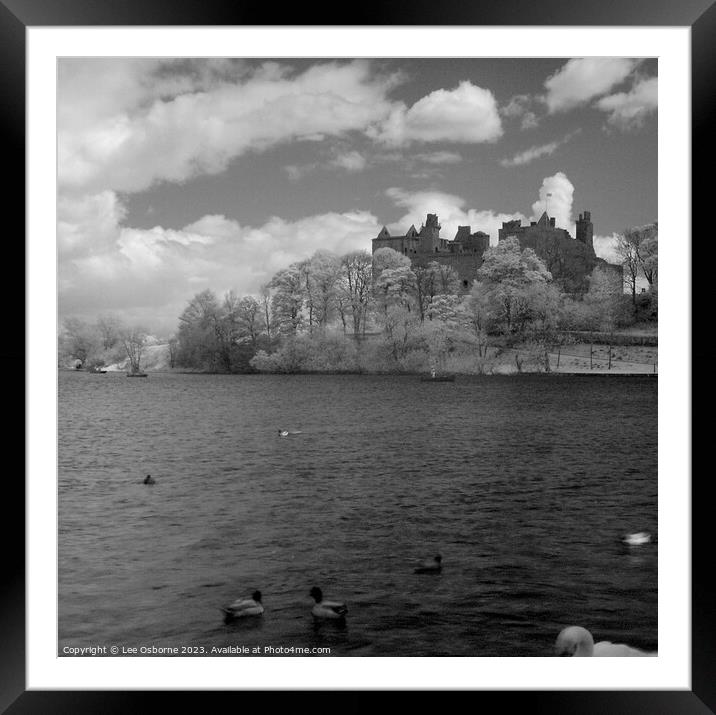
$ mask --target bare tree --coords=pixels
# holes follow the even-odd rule
[[[111,314],[101,315],[97,318],[96,326],[102,341],[102,347],[105,351],[110,350],[116,345],[120,338],[121,322],[117,317]]]
[[[147,334],[145,330],[139,327],[135,326],[121,330],[120,339],[124,348],[130,363],[131,373],[140,373],[140,363],[143,350],[147,340]]]
[[[169,359],[170,368],[174,368],[175,366],[179,348],[179,341],[177,337],[174,336],[169,339],[168,343],[168,347]]]
[[[341,260],[342,266],[342,291],[347,298],[352,316],[354,336],[365,335],[365,325],[371,298],[372,284],[372,257],[367,251],[359,250],[344,255]]]

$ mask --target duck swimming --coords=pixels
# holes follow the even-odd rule
[[[238,599],[229,605],[221,608],[227,622],[234,619],[239,618],[262,615],[264,612],[264,608],[261,602],[262,598],[261,591],[255,590],[250,599]]]
[[[312,610],[313,617],[327,619],[344,619],[347,613],[347,608],[344,602],[328,601],[323,600],[322,590],[317,587],[313,587],[310,592],[310,595],[316,602]]]
[[[441,563],[442,559],[440,553],[432,559],[424,562],[414,569],[414,573],[419,574],[433,574],[440,573],[442,569]]]
[[[154,479],[148,474],[143,481],[143,484],[147,485],[151,485],[156,483]]]
[[[651,542],[651,535],[647,532],[637,532],[633,533],[627,534],[622,538],[622,543],[628,546],[637,546],[649,543]]]
[[[647,652],[622,644],[617,644],[607,641],[602,641],[595,644],[591,633],[585,628],[578,626],[570,626],[563,629],[558,636],[555,645],[556,655],[565,657],[658,657],[658,652]]]

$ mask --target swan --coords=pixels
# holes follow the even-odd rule
[[[324,601],[321,589],[317,587],[313,587],[310,592],[310,596],[315,600],[315,604],[312,609],[313,616],[317,618],[330,619],[344,619],[347,613],[347,608],[344,602],[328,601]]]
[[[622,644],[618,644],[607,641],[602,641],[595,644],[591,633],[585,628],[578,626],[570,626],[563,629],[558,636],[555,645],[557,655],[571,657],[657,657],[658,652],[647,652]]]
[[[626,534],[622,539],[622,543],[629,546],[636,546],[646,544],[651,542],[651,535],[647,532],[638,532],[634,533]]]
[[[414,569],[414,573],[421,574],[440,573],[442,569],[441,563],[442,559],[440,553],[431,560],[425,561]]]
[[[147,485],[151,485],[156,483],[154,479],[148,474],[143,481],[143,484]]]
[[[261,602],[262,596],[261,591],[255,590],[250,599],[238,599],[229,605],[221,608],[225,616],[225,620],[231,620],[237,618],[262,615],[264,612],[264,608]]]

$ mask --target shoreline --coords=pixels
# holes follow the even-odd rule
[[[475,377],[483,378],[500,377],[540,376],[549,377],[599,376],[630,377],[658,377],[658,372],[644,371],[609,370],[602,368],[587,370],[566,370],[558,369],[534,371],[526,370],[520,371],[501,371],[480,373],[476,372],[445,372],[441,376],[452,376],[456,378]],[[346,375],[408,377],[429,377],[429,372],[360,371],[306,371],[284,372],[219,372],[176,370],[157,370],[145,369],[146,375],[161,374],[194,375],[253,376],[279,375],[283,376],[322,375]],[[65,372],[95,374],[125,374],[124,370],[108,370],[104,373],[92,373],[86,370],[77,370],[73,368],[58,367],[58,372]]]

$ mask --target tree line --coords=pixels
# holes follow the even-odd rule
[[[626,230],[617,242],[628,292],[613,273],[597,267],[589,278],[589,291],[580,295],[564,294],[533,249],[522,249],[517,238],[506,239],[486,251],[469,293],[460,292],[460,279],[453,268],[437,261],[415,266],[407,256],[385,247],[371,255],[368,251],[353,251],[341,256],[322,250],[277,272],[256,295],[239,296],[232,290],[220,297],[208,289],[192,296],[179,318],[176,334],[167,341],[169,367],[211,372],[382,371],[415,371],[453,368],[485,372],[504,351],[520,346],[517,369],[532,362],[531,369],[549,369],[548,350],[568,340],[569,331],[583,330],[609,332],[642,319],[657,319],[658,253],[658,226],[652,225]],[[63,350],[85,364],[107,360],[120,348],[130,358],[146,341],[146,333],[135,328],[133,332],[106,316],[90,326],[73,319],[64,323]],[[637,284],[645,279],[649,289],[639,294]]]

